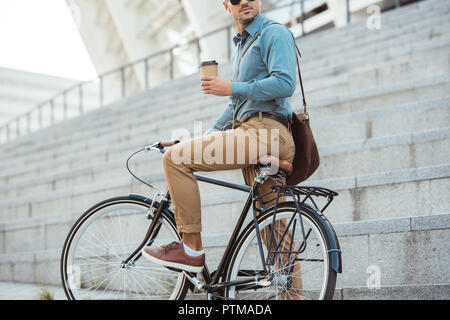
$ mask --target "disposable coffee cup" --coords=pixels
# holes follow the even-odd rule
[[[213,76],[217,77],[218,75],[218,63],[214,60],[212,61],[206,61],[201,63],[200,67],[200,71],[202,76]]]

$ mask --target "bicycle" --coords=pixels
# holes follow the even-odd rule
[[[200,275],[156,265],[142,258],[141,251],[145,246],[168,244],[173,241],[181,241],[170,206],[171,202],[169,192],[163,193],[159,191],[151,198],[136,194],[105,200],[88,209],[75,223],[66,238],[61,257],[61,274],[63,286],[68,299],[185,299],[188,289],[205,294],[211,299],[333,299],[337,274],[342,272],[341,252],[335,231],[323,212],[338,193],[322,187],[304,186],[283,186],[279,180],[290,173],[280,166],[276,173],[268,169],[274,165],[269,162],[258,162],[256,168],[258,173],[252,186],[237,184],[204,176],[194,173],[198,181],[242,191],[249,194],[217,269],[211,273],[206,264]],[[129,160],[139,152],[156,150],[162,153],[179,140],[157,142],[134,153],[127,160],[127,169],[134,178],[150,187],[155,188],[135,175],[129,168]],[[258,186],[269,178],[274,182],[271,192],[276,193],[275,203],[270,206],[261,199],[267,194],[259,195]],[[320,209],[312,197],[324,197],[328,202]],[[252,206],[252,221],[242,228]],[[280,197],[290,197],[291,201],[279,202]],[[261,205],[260,210],[255,207],[256,201]]]

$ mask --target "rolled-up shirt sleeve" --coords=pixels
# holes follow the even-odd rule
[[[252,80],[248,82],[232,82],[232,96],[240,99],[255,100],[268,100],[280,98],[289,97],[294,94],[296,86],[296,74],[297,54],[295,46],[295,40],[290,30],[284,26],[278,25],[274,25],[265,30],[262,35],[261,48],[261,57],[267,67],[270,75],[266,78],[259,80]]]

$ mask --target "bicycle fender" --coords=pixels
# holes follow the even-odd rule
[[[330,244],[331,268],[338,273],[342,273],[342,263],[341,252],[339,242],[335,231],[333,227],[327,218],[323,215],[319,213],[307,204],[303,204],[304,208],[312,214],[318,218],[327,233],[328,237],[330,240]]]

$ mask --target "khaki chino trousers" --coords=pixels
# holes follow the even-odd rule
[[[163,167],[170,194],[175,211],[175,219],[180,233],[198,233],[202,231],[201,218],[201,204],[198,183],[193,173],[197,171],[208,172],[214,171],[242,169],[246,185],[252,185],[256,175],[254,166],[260,156],[269,155],[277,156],[281,160],[293,161],[295,152],[295,145],[291,134],[287,128],[278,121],[260,116],[259,118],[252,118],[245,122],[235,121],[233,129],[225,131],[216,131],[207,136],[203,136],[182,142],[169,148],[163,156]],[[268,193],[273,182],[270,178],[262,184],[259,189],[260,194]],[[275,194],[269,194],[262,199],[266,202],[274,198]]]

